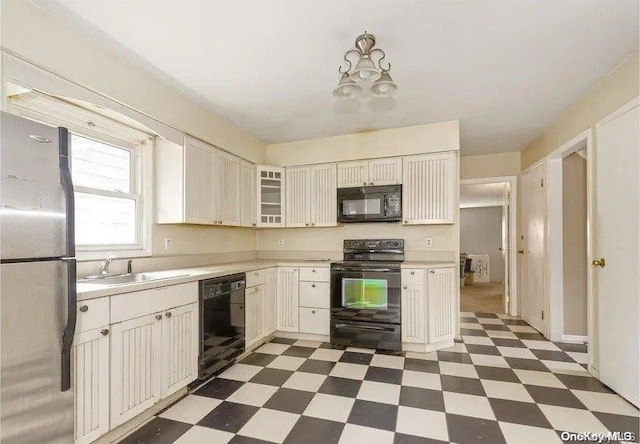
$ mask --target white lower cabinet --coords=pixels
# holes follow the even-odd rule
[[[193,381],[197,378],[198,370],[199,334],[198,303],[193,303],[165,311],[162,323],[162,380],[161,397],[165,398]]]
[[[299,329],[300,333],[305,333],[323,335],[329,335],[330,331],[330,310],[327,309],[304,307],[300,307],[299,312]]]
[[[455,323],[457,312],[455,305],[457,287],[456,276],[456,268],[446,268],[430,269],[427,274],[427,292],[428,334],[428,343],[434,343],[449,340],[453,340],[455,336]]]
[[[264,297],[263,298],[263,327],[264,335],[268,336],[276,331],[277,319],[277,272],[276,268],[272,268],[265,271]]]
[[[263,311],[264,283],[247,289],[245,296],[245,347],[247,350],[251,349],[253,345],[260,341],[264,337],[263,324]]]
[[[162,332],[162,314],[156,313],[112,325],[111,354],[111,427],[114,428],[139,414],[157,402],[161,398]]]
[[[299,280],[297,267],[277,267],[277,330],[287,332],[299,332],[298,318],[299,296]]]
[[[425,300],[425,296],[424,285],[414,284],[404,285],[404,280],[401,295],[401,332],[402,342],[413,343],[426,343],[425,326],[426,321]]]
[[[83,332],[76,335],[74,339],[74,373],[73,385],[75,396],[75,442],[79,444],[88,444],[109,431],[109,329],[107,325],[101,328]]]

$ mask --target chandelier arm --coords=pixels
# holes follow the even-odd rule
[[[383,69],[382,63],[386,56],[385,52],[379,48],[375,48],[370,52],[370,56],[372,57],[374,53],[379,53],[382,55],[381,56],[377,63],[380,70],[383,71],[389,71],[391,67],[390,63],[386,61],[387,67]]]
[[[350,49],[352,50],[347,51],[344,56],[344,61],[348,64],[348,68],[344,71],[342,71],[342,63],[339,67],[339,73],[342,74],[348,73],[352,68],[352,63],[348,58],[348,57],[351,53],[355,53],[360,58],[361,54],[358,50],[354,49]]]

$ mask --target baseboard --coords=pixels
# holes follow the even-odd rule
[[[454,339],[449,339],[451,340],[447,340],[431,344],[427,344],[425,348],[426,353],[453,347],[454,345]]]
[[[563,333],[561,340],[563,342],[588,343],[588,336],[574,335],[564,335]]]
[[[307,340],[311,341],[330,342],[330,335],[322,335],[306,333],[303,333],[276,331],[274,335],[276,337],[288,339]]]

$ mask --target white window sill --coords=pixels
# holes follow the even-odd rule
[[[76,259],[79,261],[86,261],[103,260],[112,255],[118,258],[127,258],[150,257],[152,254],[150,250],[141,248],[129,249],[116,248],[112,249],[96,250],[83,250],[77,247],[76,252]]]

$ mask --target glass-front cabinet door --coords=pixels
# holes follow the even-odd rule
[[[285,225],[284,213],[285,179],[285,172],[284,168],[258,165],[256,170],[257,172],[257,227],[281,227]]]

